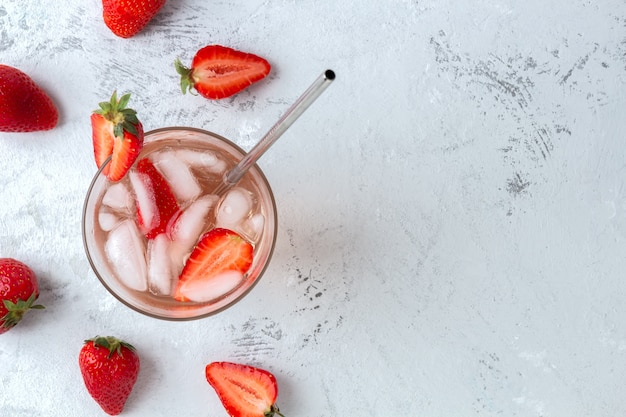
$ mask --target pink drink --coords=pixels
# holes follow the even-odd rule
[[[276,237],[276,210],[273,194],[265,177],[257,166],[253,166],[237,185],[219,197],[212,194],[222,181],[224,174],[242,158],[244,152],[230,141],[212,133],[196,129],[175,127],[155,130],[146,134],[143,148],[138,160],[148,157],[170,186],[181,209],[168,224],[165,232],[149,239],[145,236],[137,219],[137,207],[141,207],[142,217],[151,216],[155,210],[152,190],[144,185],[134,167],[120,182],[112,183],[98,172],[93,180],[85,201],[83,216],[83,237],[86,251],[92,268],[104,286],[117,298],[128,306],[144,314],[164,319],[179,320],[203,317],[217,312],[231,305],[245,295],[261,277],[272,255]],[[253,264],[243,275],[230,273],[221,275],[209,286],[200,288],[185,301],[179,301],[173,298],[178,277],[200,237],[206,232],[216,227],[232,230],[254,246]]]

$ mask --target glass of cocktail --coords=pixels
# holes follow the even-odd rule
[[[335,78],[334,70],[325,70],[248,153],[221,136],[199,129],[180,127],[163,128],[146,133],[141,151],[130,171],[119,181],[111,182],[103,172],[108,162],[103,163],[90,185],[84,205],[82,227],[85,250],[93,270],[104,286],[117,298],[132,309],[153,317],[172,320],[184,320],[208,316],[229,307],[249,292],[266,270],[274,249],[277,231],[277,212],[273,194],[265,176],[255,163],[260,157],[319,96]]]
[[[274,197],[268,181],[255,163],[236,184],[219,194],[215,194],[225,175],[247,154],[229,139],[204,130],[182,127],[169,127],[145,133],[144,144],[136,163],[120,182],[110,182],[102,172],[104,164],[92,180],[84,203],[82,223],[83,240],[88,259],[97,277],[113,296],[132,309],[149,316],[170,320],[188,320],[212,315],[234,304],[250,291],[266,270],[274,249],[277,231],[277,215]],[[198,284],[180,281],[193,262],[197,268],[210,268],[212,260],[197,262],[195,253],[205,237],[211,240],[210,234],[217,234],[223,243],[230,238],[243,240],[250,249],[249,264],[224,268],[213,276]],[[162,197],[154,182],[146,181],[146,165],[158,172],[173,194],[175,201],[166,220],[156,207]],[[214,258],[219,250],[212,248]]]

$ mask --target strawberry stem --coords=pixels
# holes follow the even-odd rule
[[[192,94],[191,90],[194,86],[194,81],[192,76],[193,70],[184,66],[180,60],[181,59],[176,59],[174,64],[177,72],[181,77],[180,84],[183,95],[188,91]]]
[[[122,357],[122,353],[121,350],[123,346],[131,350],[136,350],[131,344],[118,339],[116,337],[110,336],[102,337],[104,336],[97,336],[93,338],[85,340],[85,343],[93,343],[95,347],[102,347],[110,351],[109,352],[108,358],[111,358],[114,353],[116,353]]]
[[[42,309],[46,308],[42,305],[37,304],[33,304],[37,298],[37,297],[34,291],[26,301],[19,299],[14,303],[9,300],[3,300],[4,306],[8,311],[4,317],[2,317],[3,325],[4,328],[9,328],[13,327],[19,323],[23,317],[26,312],[31,309]]]
[[[113,123],[113,129],[115,137],[123,138],[124,134],[124,130],[133,135],[137,135],[137,125],[139,121],[136,115],[136,111],[126,107],[130,99],[130,93],[125,94],[118,100],[117,95],[117,91],[114,91],[109,101],[99,103],[100,109],[95,110],[94,113],[100,114],[106,119]]]
[[[268,410],[264,413],[264,417],[271,417],[275,415],[275,414],[281,417],[286,417],[281,413],[280,412],[278,407],[276,404],[272,404],[269,410]]]

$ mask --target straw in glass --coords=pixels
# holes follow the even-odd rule
[[[215,195],[220,195],[224,193],[240,181],[245,174],[265,152],[300,116],[321,94],[335,78],[335,74],[333,70],[328,69],[317,78],[306,91],[302,94],[254,147],[241,159],[239,163],[224,175],[223,182],[214,192]]]

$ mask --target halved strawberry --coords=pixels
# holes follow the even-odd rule
[[[124,177],[136,159],[143,146],[144,134],[142,125],[136,115],[136,111],[126,107],[130,98],[130,94],[125,94],[118,101],[116,92],[114,92],[110,100],[99,104],[100,108],[92,113],[91,118],[93,147],[95,160],[98,168],[102,166],[109,156],[111,156],[111,162],[104,167],[102,173],[111,181],[117,182]]]
[[[278,393],[277,383],[274,375],[265,370],[247,365],[225,362],[214,362],[206,365],[205,372],[207,381],[213,387],[229,415],[233,417],[270,417],[276,414],[283,417],[275,403]]]
[[[215,228],[203,235],[189,257],[180,275],[175,291],[174,298],[180,301],[186,301],[195,298],[193,292],[201,290],[202,286],[208,287],[223,288],[218,281],[223,278],[226,283],[226,287],[234,287],[229,283],[233,282],[233,273],[238,273],[242,275],[249,269],[252,263],[254,250],[252,245],[234,231],[222,228]]]
[[[210,45],[200,49],[193,58],[191,68],[186,68],[178,58],[175,62],[176,71],[181,75],[181,88],[184,94],[193,87],[200,95],[210,99],[222,99],[235,94],[267,76],[271,69],[270,64],[265,59],[255,55],[219,45]]]
[[[144,158],[139,160],[135,171],[137,174],[137,181],[141,181],[144,184],[134,184],[136,191],[140,189],[145,190],[146,196],[138,196],[136,207],[137,207],[137,213],[138,225],[148,239],[152,239],[161,233],[165,232],[169,223],[172,219],[179,211],[179,206],[175,197],[168,183],[155,167],[149,158]]]

